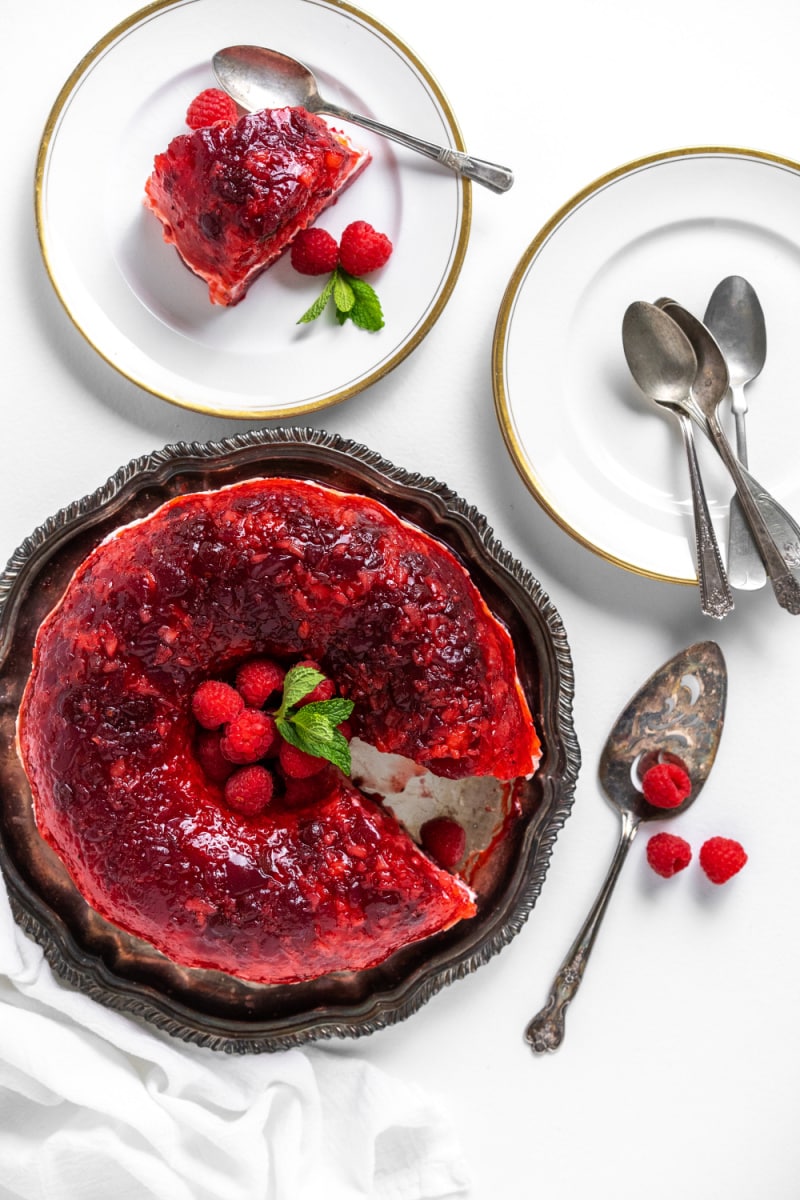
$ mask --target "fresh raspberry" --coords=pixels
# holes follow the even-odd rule
[[[309,754],[283,739],[279,749],[279,762],[286,776],[293,779],[306,779],[320,772],[326,765],[327,759]]]
[[[673,808],[679,806],[691,793],[691,781],[687,773],[677,764],[670,762],[659,763],[647,770],[642,779],[642,787],[645,798],[652,806],[663,808]]]
[[[272,774],[267,768],[257,765],[243,766],[234,771],[225,784],[224,789],[224,798],[229,807],[239,813],[249,816],[257,815],[265,810],[272,798],[274,782]]]
[[[333,680],[329,678],[325,678],[309,693],[305,696],[297,703],[297,707],[302,707],[308,704],[330,700],[336,696],[336,686]]]
[[[284,670],[276,663],[266,658],[253,658],[242,664],[236,675],[235,686],[248,706],[256,709],[261,708],[270,696],[282,688],[285,674]]]
[[[231,721],[241,713],[244,707],[244,702],[240,694],[228,684],[215,680],[207,680],[200,684],[193,693],[191,701],[192,712],[198,722],[203,728],[211,730],[217,729]]]
[[[420,828],[420,838],[423,848],[438,865],[444,869],[452,871],[463,856],[466,848],[466,834],[464,828],[455,820],[444,817],[429,819]]]
[[[740,871],[747,861],[748,857],[739,841],[723,837],[717,836],[709,839],[702,845],[699,854],[700,866],[713,884],[723,884]]]
[[[197,757],[207,776],[215,782],[222,783],[228,778],[234,769],[234,765],[222,755],[219,732],[203,730],[199,735],[196,743]]]
[[[290,255],[292,266],[300,273],[306,275],[318,275],[331,273],[337,266],[339,255],[339,247],[331,234],[322,228],[311,227],[299,232],[292,243]]]
[[[238,110],[236,104],[231,97],[221,90],[216,88],[208,88],[195,97],[189,106],[186,115],[186,122],[189,127],[194,130],[220,122],[232,124],[238,120]]]
[[[273,749],[279,735],[273,718],[260,710],[245,708],[236,718],[227,725],[220,743],[222,754],[230,761],[237,764],[255,763]]]
[[[363,221],[357,221],[348,225],[342,233],[339,252],[340,265],[348,274],[355,276],[362,276],[379,269],[388,261],[393,249],[392,243],[386,235],[378,232],[369,224]]]
[[[687,867],[692,857],[692,852],[689,843],[682,838],[665,832],[661,832],[651,837],[648,842],[646,852],[647,861],[652,869],[659,875],[665,878],[669,878]]]

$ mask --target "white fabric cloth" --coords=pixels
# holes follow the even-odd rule
[[[469,1176],[450,1123],[435,1101],[415,1087],[397,1081],[355,1055],[314,1046],[273,1054],[233,1056],[186,1044],[103,1007],[58,982],[38,947],[23,935],[12,918],[5,888],[0,880],[0,1200],[163,1200],[428,1200],[464,1194]]]

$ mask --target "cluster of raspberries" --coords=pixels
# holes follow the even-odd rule
[[[301,274],[314,276],[331,273],[339,267],[351,276],[361,277],[384,267],[392,252],[393,246],[387,235],[377,231],[366,221],[358,220],[346,226],[338,243],[331,233],[321,227],[313,226],[299,232],[292,243],[290,254],[292,266]]]
[[[253,816],[263,812],[272,800],[278,782],[282,783],[284,800],[290,803],[300,803],[318,796],[332,769],[325,759],[304,752],[281,737],[274,718],[264,707],[270,703],[278,706],[285,676],[285,669],[271,659],[255,657],[239,666],[233,685],[216,679],[204,681],[194,691],[191,702],[192,712],[200,728],[196,740],[197,757],[208,777],[222,786],[225,800],[229,807],[244,815]],[[336,691],[334,681],[325,677],[300,704],[332,699]],[[319,669],[318,663],[305,661],[297,665]],[[345,722],[339,729],[348,738],[350,732]]]
[[[642,777],[642,789],[646,800],[655,807],[669,809],[678,807],[690,796],[692,786],[690,778],[684,769],[675,762],[662,762],[650,767]],[[715,884],[723,884],[740,871],[747,861],[747,855],[739,842],[731,838],[716,836],[704,841],[699,853],[700,866],[710,881]],[[682,837],[661,831],[649,839],[646,852],[647,860],[652,869],[662,877],[669,878],[686,868],[692,859],[692,851],[688,842]]]
[[[199,728],[195,742],[198,761],[209,778],[221,786],[226,804],[244,816],[258,816],[270,805],[278,787],[282,787],[282,803],[291,805],[306,804],[322,797],[335,769],[324,759],[305,752],[282,738],[268,706],[278,707],[287,671],[271,659],[257,656],[241,664],[232,683],[211,679],[200,684],[192,694],[191,710]],[[420,828],[420,841],[427,854],[444,869],[452,871],[462,860],[466,847],[466,833],[461,823],[444,816],[430,819]],[[337,693],[333,680],[325,677],[299,704],[332,700]],[[349,740],[350,728],[346,721],[337,727]],[[296,665],[320,670],[317,663],[307,660]]]

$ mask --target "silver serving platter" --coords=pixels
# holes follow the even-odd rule
[[[440,989],[484,964],[512,940],[531,912],[542,887],[556,838],[571,809],[580,759],[572,718],[574,679],[569,645],[558,613],[536,579],[499,544],[485,518],[443,484],[400,469],[363,446],[315,429],[281,429],[251,432],[218,442],[172,445],[122,466],[99,490],[57,513],[31,534],[11,558],[0,580],[0,861],[16,922],[41,945],[56,975],[100,1003],[150,1023],[186,1041],[236,1053],[283,1049],[320,1038],[364,1035],[408,1017]],[[29,787],[15,748],[16,719],[39,624],[60,598],[76,567],[97,543],[118,527],[145,516],[174,496],[254,478],[280,475],[304,478],[377,499],[448,546],[461,559],[493,612],[509,627],[516,649],[520,674],[543,745],[542,763],[534,777],[518,786],[518,813],[471,880],[478,896],[478,914],[446,932],[406,947],[372,970],[334,973],[309,982],[276,986],[255,985],[220,972],[183,968],[98,916],[78,893],[62,864],[36,831]]]

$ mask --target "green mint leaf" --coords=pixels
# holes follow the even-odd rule
[[[337,268],[333,274],[333,298],[338,313],[349,314],[355,303],[356,297],[351,278]]]
[[[275,720],[278,731],[283,739],[290,743],[298,748],[302,748],[301,741],[301,734],[296,730],[291,720],[276,715]]]
[[[338,730],[334,730],[332,740],[327,749],[325,757],[342,771],[346,776],[350,776],[352,767],[351,761],[350,746],[347,740]]]
[[[297,323],[308,323],[318,318],[324,310],[334,292],[336,273],[335,271],[328,280],[319,296],[304,314],[298,319]]]
[[[315,705],[309,705],[300,709],[289,719],[282,718],[276,722],[279,731],[284,738],[299,749],[315,757],[319,757],[331,762],[349,776],[351,769],[350,748],[346,738],[323,716],[309,714],[308,709]]]
[[[379,298],[371,285],[362,278],[351,276],[338,266],[332,273],[319,296],[296,323],[308,323],[318,318],[325,309],[332,297],[337,321],[342,326],[349,318],[359,328],[369,331],[376,331],[384,327],[384,318]]]
[[[377,331],[385,325],[382,309],[378,296],[370,284],[365,279],[348,276],[348,282],[354,295],[354,302],[348,312],[350,318],[357,327],[370,331]]]
[[[314,668],[301,666],[294,666],[285,675],[282,702],[275,715],[276,719],[285,717],[289,709],[297,704],[314,690],[318,684],[324,680],[325,676],[319,671]]]
[[[337,697],[329,700],[312,702],[304,706],[301,711],[314,717],[321,716],[334,728],[350,717],[355,703],[351,700]]]
[[[296,745],[307,753],[327,760],[340,768],[348,776],[351,770],[350,748],[346,738],[336,729],[326,722],[299,724],[296,718],[292,720],[293,734],[297,736]],[[297,714],[298,718],[304,710],[300,710]]]
[[[295,731],[305,741],[309,753],[319,756],[324,749],[332,740],[334,726],[323,716],[308,712],[309,706],[305,706],[292,715],[290,721]]]
[[[277,729],[282,738],[304,752],[331,762],[349,776],[351,769],[350,744],[336,727],[351,716],[354,706],[353,700],[337,697],[322,701],[312,701],[300,707],[296,706],[310,694],[326,677],[313,667],[294,666],[285,675],[282,701],[274,716]]]

